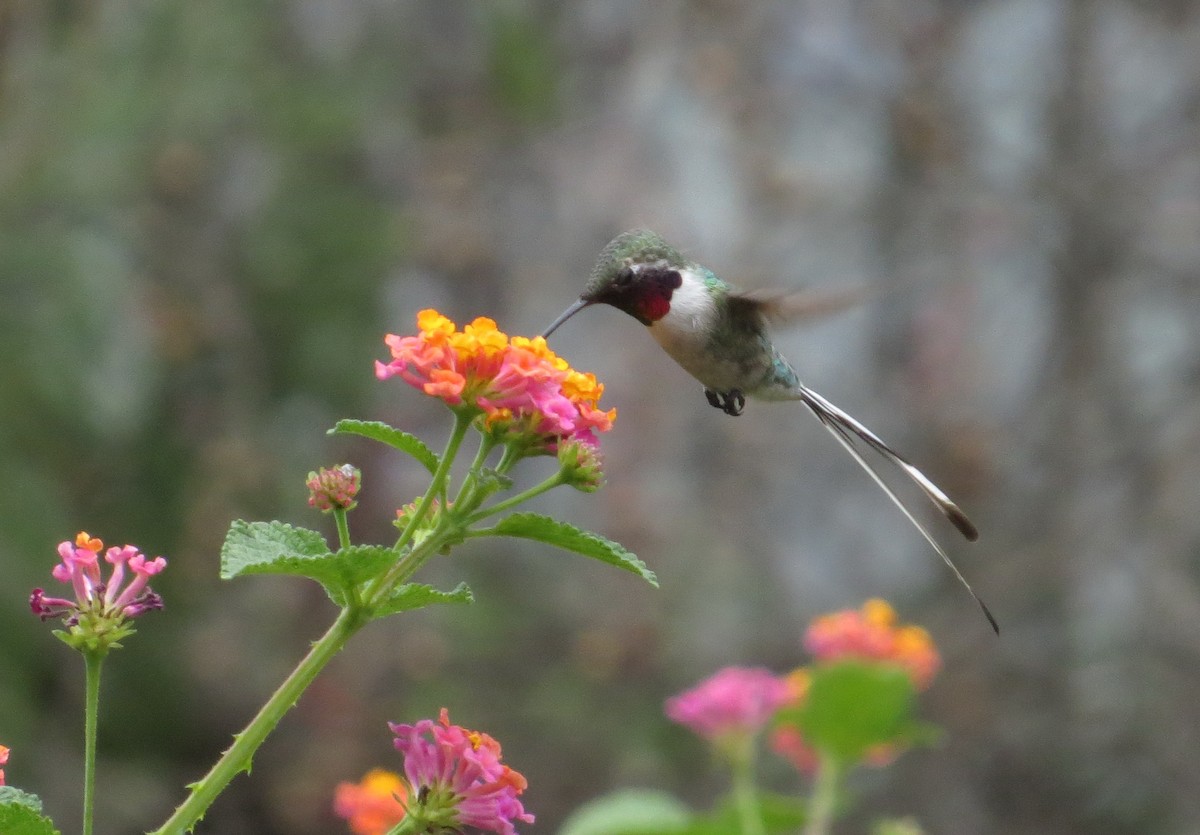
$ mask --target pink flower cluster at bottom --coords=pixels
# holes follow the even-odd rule
[[[525,811],[519,798],[528,784],[522,775],[501,762],[500,744],[487,734],[469,730],[449,722],[447,709],[443,708],[437,721],[421,720],[413,724],[389,724],[395,736],[395,746],[404,756],[404,770],[410,789],[410,814],[434,816],[439,806],[447,813],[441,822],[456,828],[472,827],[501,835],[516,835],[514,821],[532,823],[535,817]]]
[[[766,669],[756,668],[726,667],[692,689],[667,700],[665,707],[666,715],[674,721],[686,726],[707,739],[714,740],[733,734],[749,735],[758,732],[788,699],[789,691],[785,680]]]

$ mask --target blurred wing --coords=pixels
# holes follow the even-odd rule
[[[765,318],[774,323],[781,324],[840,313],[862,303],[869,295],[866,287],[845,288],[821,290],[806,289],[802,290],[765,290],[737,291],[731,294],[731,301],[736,300],[756,308]]]

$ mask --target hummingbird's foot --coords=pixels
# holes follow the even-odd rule
[[[743,412],[745,403],[745,396],[740,390],[734,389],[728,392],[718,392],[705,388],[705,395],[710,405],[721,410],[731,416],[738,416]]]

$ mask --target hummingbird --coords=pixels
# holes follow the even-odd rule
[[[783,321],[840,305],[835,301],[807,298],[801,293],[743,292],[726,283],[707,268],[688,259],[656,233],[639,228],[620,234],[603,248],[582,294],[542,334],[546,338],[581,309],[600,303],[615,307],[641,322],[667,354],[702,385],[708,404],[734,417],[742,413],[748,397],[768,401],[800,401],[879,486],[922,535],[979,605],[995,632],[1000,633],[996,619],[935,538],[866,458],[860,445],[898,467],[968,541],[978,540],[978,530],[964,512],[929,478],[870,429],[801,382],[795,369],[774,345],[767,331],[768,320]]]

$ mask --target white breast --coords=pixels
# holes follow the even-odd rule
[[[715,309],[704,283],[704,279],[694,272],[685,269],[679,271],[683,283],[671,295],[669,313],[653,325],[651,329],[661,329],[677,333],[706,332]]]
[[[701,277],[690,270],[680,270],[683,284],[672,293],[668,314],[650,325],[651,334],[664,350],[677,362],[691,373],[707,383],[705,371],[709,363],[707,352],[708,336],[715,308]]]

